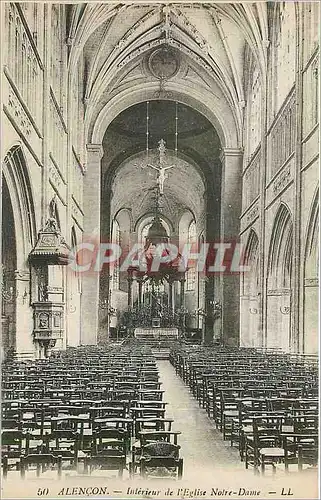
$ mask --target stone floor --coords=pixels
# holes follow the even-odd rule
[[[178,442],[181,447],[181,455],[184,459],[184,476],[189,476],[189,474],[203,474],[209,468],[212,474],[214,469],[240,470],[245,472],[244,463],[240,463],[238,450],[231,447],[229,441],[223,441],[221,433],[216,429],[213,421],[209,419],[205,410],[199,406],[198,401],[194,398],[189,389],[175,372],[175,370],[168,360],[158,360],[157,363],[159,370],[162,383],[162,388],[165,392],[163,398],[168,404],[166,408],[166,416],[174,418],[173,430],[179,430],[183,433],[179,436]]]

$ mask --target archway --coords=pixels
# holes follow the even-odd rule
[[[6,155],[2,165],[1,194],[3,231],[2,236],[2,253],[3,285],[4,295],[2,299],[2,321],[4,329],[5,347],[20,356],[34,356],[34,349],[33,340],[31,334],[33,328],[32,309],[30,305],[31,297],[30,271],[28,260],[29,253],[33,247],[36,235],[35,214],[32,194],[27,165],[21,146],[16,144]]]
[[[292,314],[291,303],[292,260],[293,244],[293,226],[291,214],[287,206],[282,203],[275,217],[270,246],[268,269],[267,289],[266,342],[266,347],[271,348],[277,348],[287,352],[291,349],[292,338],[291,337],[291,318]]]
[[[101,239],[120,243],[123,253],[136,243],[143,243],[155,216],[156,202],[157,174],[149,164],[157,165],[160,139],[165,138],[165,154],[167,164],[172,166],[165,180],[163,193],[159,202],[159,217],[171,242],[179,247],[187,242],[190,223],[196,218],[199,228],[205,229],[205,213],[218,212],[213,202],[213,196],[207,196],[205,186],[207,177],[208,184],[212,186],[214,176],[219,177],[220,173],[216,171],[213,157],[218,156],[219,141],[210,122],[188,107],[179,107],[179,114],[183,123],[179,129],[180,151],[175,151],[175,102],[160,101],[145,103],[133,107],[120,114],[107,130],[103,145],[105,150],[110,153],[110,158],[103,158],[102,167],[104,178],[102,193],[103,202],[101,220]],[[197,293],[187,290],[178,282],[158,286],[164,304],[171,302],[171,309],[180,309],[182,289],[186,300],[189,294],[193,300],[188,301],[185,305],[194,311],[197,306]],[[127,275],[118,271],[116,291],[112,284],[109,301],[113,308],[117,308],[117,321],[127,308],[126,297],[128,290]],[[141,284],[135,280],[132,284],[132,307],[136,307],[141,298],[147,297],[151,292],[149,283]],[[210,136],[212,148],[197,157],[197,143],[193,144],[193,137]],[[145,114],[147,105],[151,115],[149,126],[149,146],[148,155],[145,149],[146,133],[146,123]],[[100,277],[100,300],[107,296],[104,272]],[[115,144],[120,144],[120,154],[118,154]],[[123,151],[124,142],[128,148]],[[218,231],[219,221],[215,222]],[[183,217],[187,213],[189,220]],[[110,269],[109,276],[114,273]],[[196,240],[196,226],[194,236]]]
[[[140,135],[140,128],[145,122],[145,116],[141,114],[133,134],[124,134],[120,141],[115,131],[126,123],[119,118],[137,107],[145,107],[147,101],[156,104],[164,102],[169,109],[171,104],[177,102],[179,107],[188,109],[209,125],[215,136],[214,140],[207,138],[200,149],[204,151],[204,144],[209,145],[213,142],[217,145],[217,149],[210,159],[211,167],[206,176],[203,164],[208,163],[199,151],[193,151],[187,139],[182,149],[183,142],[179,141],[178,152],[194,160],[204,175],[206,187],[204,197],[207,201],[206,213],[203,224],[208,228],[205,237],[213,241],[217,238],[238,240],[239,234],[239,219],[241,211],[241,179],[242,151],[238,148],[240,141],[240,131],[237,113],[233,112],[219,86],[214,82],[212,89],[188,85],[183,76],[183,72],[179,72],[178,76],[166,82],[166,92],[158,93],[159,81],[156,79],[142,83],[137,80],[131,81],[114,95],[91,104],[86,115],[86,127],[88,140],[87,153],[87,181],[85,185],[84,197],[88,199],[88,204],[102,195],[101,202],[102,221],[92,214],[84,221],[85,233],[91,233],[99,226],[102,238],[110,238],[110,228],[105,220],[111,220],[112,215],[106,194],[112,190],[113,170],[129,157],[144,151],[146,132]],[[226,275],[221,277],[212,277],[205,283],[207,300],[204,308],[209,310],[214,302],[214,292],[222,305],[222,316],[217,337],[221,335],[221,324],[225,343],[238,345],[239,329],[239,275]],[[89,317],[89,309],[97,308],[99,284],[88,278],[88,302],[88,313],[83,314]],[[207,325],[209,343],[213,335],[213,325],[210,320]],[[145,59],[148,51],[142,50],[137,57],[137,62]],[[116,144],[121,144],[121,150],[115,155]],[[136,133],[138,140],[133,143],[132,138]],[[109,169],[108,176],[104,175],[107,165]],[[127,206],[119,204],[119,209]],[[156,143],[149,147],[155,149]],[[182,59],[188,57],[182,53]],[[109,142],[105,140],[110,136]],[[201,233],[202,227],[197,232]]]
[[[261,345],[261,340],[258,336],[259,320],[259,299],[258,295],[259,291],[259,285],[258,281],[259,275],[258,267],[259,263],[259,240],[255,231],[251,229],[249,234],[245,252],[244,264],[248,269],[242,276],[241,307],[241,324],[240,345],[246,347],[256,347]]]
[[[2,308],[1,312],[2,332],[2,346],[5,358],[6,358],[15,352],[16,342],[16,287],[15,272],[17,268],[17,254],[15,234],[15,227],[13,211],[9,192],[7,184],[4,178],[2,188]]]

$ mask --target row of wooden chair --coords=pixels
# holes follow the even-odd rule
[[[253,465],[255,472],[259,469],[264,473],[267,465],[271,465],[273,471],[280,462],[287,472],[293,464],[300,470],[307,464],[313,466],[317,465],[318,449],[318,369],[316,361],[300,356],[293,356],[275,352],[252,349],[192,346],[183,344],[172,349],[170,356],[171,362],[186,384],[221,432],[224,440],[229,440],[232,446],[238,446],[241,460],[245,462],[246,468]]]
[[[138,473],[144,477],[149,474],[156,477],[159,472],[178,478],[182,476],[183,459],[179,455],[177,437],[180,433],[171,429],[173,420],[166,418],[166,404],[163,400],[163,392],[156,364],[149,350],[134,343],[130,346],[101,348],[88,346],[54,353],[53,357],[46,360],[7,363],[3,368],[2,417],[2,468],[4,477],[19,471],[22,478],[33,474],[40,475],[55,468],[59,477],[64,473],[91,474],[98,470],[103,474],[107,471],[116,471],[121,478],[126,470],[131,475]]]

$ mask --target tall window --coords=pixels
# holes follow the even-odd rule
[[[191,291],[195,290],[196,282],[196,270],[195,265],[196,265],[195,261],[191,261],[188,265],[188,269],[186,275],[186,286],[188,291]],[[196,225],[195,221],[192,221],[189,226],[188,228],[188,232],[187,243],[191,245],[191,248],[193,252],[193,248],[195,245],[197,240],[196,237]]]
[[[112,289],[114,290],[118,290],[119,288],[120,283],[119,264],[119,260],[115,261],[113,265],[112,276]],[[112,238],[112,242],[117,245],[120,246],[121,241],[120,240],[120,229],[119,224],[117,220],[113,220]]]
[[[306,68],[303,74],[303,96],[304,102],[303,125],[303,135],[305,136],[310,133],[312,128],[318,123],[319,109],[319,61],[318,57],[315,57]]]
[[[251,90],[250,103],[249,115],[248,132],[248,155],[251,156],[259,144],[261,139],[261,82],[259,72],[256,70],[253,75],[252,86]]]
[[[35,2],[21,2],[20,5],[23,11],[24,16],[28,24],[28,26],[34,41],[37,46],[38,38],[38,32],[39,28],[38,24],[39,20],[39,15],[40,5]]]
[[[279,2],[277,6],[277,14],[275,26],[276,33],[275,35],[274,58],[275,76],[274,80],[275,102],[274,112],[277,113],[293,85],[295,80],[296,43],[296,20],[294,2]]]
[[[42,73],[40,69],[41,65],[38,60],[38,51],[35,47],[35,38],[33,35],[34,23],[41,25],[38,16],[34,22],[28,18],[33,18],[35,12],[38,12],[38,7],[31,8],[31,4],[25,7],[21,4],[17,7],[18,4],[7,2],[4,9],[5,19],[5,26],[4,33],[7,46],[7,51],[4,55],[4,63],[7,68],[10,79],[12,79],[35,122],[40,126],[42,118],[42,110],[40,105],[42,98]],[[23,133],[29,135],[28,126],[24,119],[22,125]],[[26,21],[28,25],[26,28]]]
[[[51,84],[57,101],[60,107],[63,108],[63,73],[64,39],[64,33],[63,12],[64,6],[57,4],[52,4],[51,13]]]
[[[84,132],[84,107],[83,100],[84,86],[83,65],[83,61],[81,57],[78,62],[77,68],[73,76],[72,95],[73,114],[72,135],[72,142],[77,155],[80,161],[83,159],[84,153],[84,146],[83,142]]]
[[[148,232],[152,224],[152,222],[146,224],[142,230],[141,238],[141,242],[145,247],[146,241],[146,237],[147,239]]]
[[[318,46],[319,39],[320,7],[318,2],[308,2],[303,6],[304,28],[304,62],[306,63],[309,59],[314,51]]]

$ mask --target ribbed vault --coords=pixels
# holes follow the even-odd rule
[[[188,4],[180,3],[167,5],[161,4],[141,5],[126,3],[120,4],[91,4],[70,6],[70,24],[69,43],[71,47],[69,62],[71,76],[81,53],[85,56],[85,89],[84,93],[86,130],[89,142],[99,142],[111,120],[121,111],[130,105],[152,97],[159,85],[159,80],[147,70],[146,59],[150,52],[165,43],[180,54],[180,71],[164,86],[173,98],[192,105],[192,98],[211,109],[214,116],[209,117],[219,133],[222,144],[229,147],[236,147],[241,143],[244,101],[244,55],[246,48],[251,51],[259,68],[263,71],[267,41],[267,5],[259,2],[251,4]],[[128,98],[128,90],[132,93],[133,99]],[[150,90],[150,96],[142,96]],[[214,123],[221,121],[224,114],[224,123]],[[104,116],[108,113],[110,121]],[[113,116],[112,107],[116,108]]]

